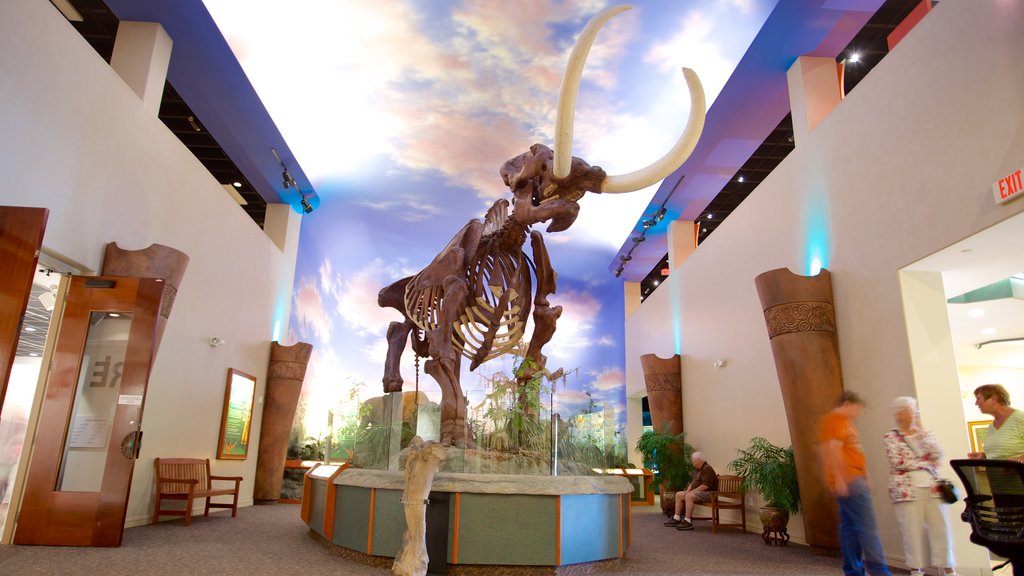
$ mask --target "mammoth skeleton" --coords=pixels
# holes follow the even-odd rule
[[[531,226],[548,221],[547,232],[565,231],[575,222],[579,209],[578,200],[586,193],[620,193],[640,190],[665,178],[685,161],[695,147],[704,124],[705,102],[702,86],[694,71],[683,68],[692,103],[686,128],[670,151],[646,168],[620,176],[606,175],[603,169],[572,156],[573,118],[582,70],[597,33],[606,21],[631,7],[619,5],[597,14],[585,27],[571,53],[559,94],[554,150],[537,143],[528,151],[504,163],[499,173],[512,195],[512,202],[502,199],[494,203],[482,220],[470,220],[423,270],[381,289],[378,304],[401,311],[405,320],[391,323],[387,332],[388,349],[383,380],[384,392],[402,391],[399,361],[410,336],[415,355],[428,358],[423,370],[438,382],[442,392],[440,441],[445,445],[474,447],[474,440],[466,425],[466,400],[460,385],[461,358],[469,359],[471,371],[484,362],[510,351],[523,339],[526,323],[532,309],[534,329],[517,378],[521,383],[544,371],[546,359],[541,350],[554,334],[562,308],[549,303],[548,296],[556,292],[557,274],[552,268],[542,234]],[[523,249],[529,237],[532,259]]]

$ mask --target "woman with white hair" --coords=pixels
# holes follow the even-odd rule
[[[901,530],[906,562],[911,569],[912,576],[921,576],[926,566],[933,565],[941,568],[945,574],[955,574],[953,555],[949,540],[949,531],[943,504],[934,488],[937,472],[936,467],[942,456],[941,449],[933,433],[920,427],[916,400],[911,397],[898,397],[891,404],[896,427],[884,435],[885,450],[890,464],[888,483],[889,492]],[[930,553],[930,562],[926,564],[925,551],[926,536]]]

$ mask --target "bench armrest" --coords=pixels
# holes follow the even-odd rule
[[[240,482],[244,479],[240,476],[221,476],[211,475],[209,480],[220,480]]]
[[[166,478],[162,478],[157,480],[157,484],[173,483],[174,484],[190,484],[194,485],[198,484],[198,480],[194,479],[182,479]]]

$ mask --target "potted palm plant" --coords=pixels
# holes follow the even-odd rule
[[[782,448],[761,437],[754,437],[747,449],[738,450],[739,456],[728,464],[729,469],[743,478],[743,487],[745,491],[752,490],[760,494],[766,504],[761,507],[760,518],[765,529],[764,534],[766,543],[770,543],[767,536],[771,533],[784,534],[788,540],[787,526],[790,514],[799,512],[800,500],[796,466],[792,447]]]
[[[642,454],[644,467],[651,469],[655,474],[650,486],[660,494],[662,510],[671,516],[674,505],[674,493],[686,487],[692,479],[693,469],[691,458],[695,448],[685,441],[685,433],[671,434],[669,426],[666,425],[661,432],[651,429],[645,430],[636,444],[636,450]]]

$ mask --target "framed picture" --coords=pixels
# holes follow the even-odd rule
[[[245,460],[247,456],[256,382],[255,377],[230,367],[228,371],[217,459],[224,459]]]
[[[992,421],[990,420],[984,420],[982,421],[971,421],[967,422],[969,439],[970,439],[971,452],[984,452],[984,444],[987,430]]]

